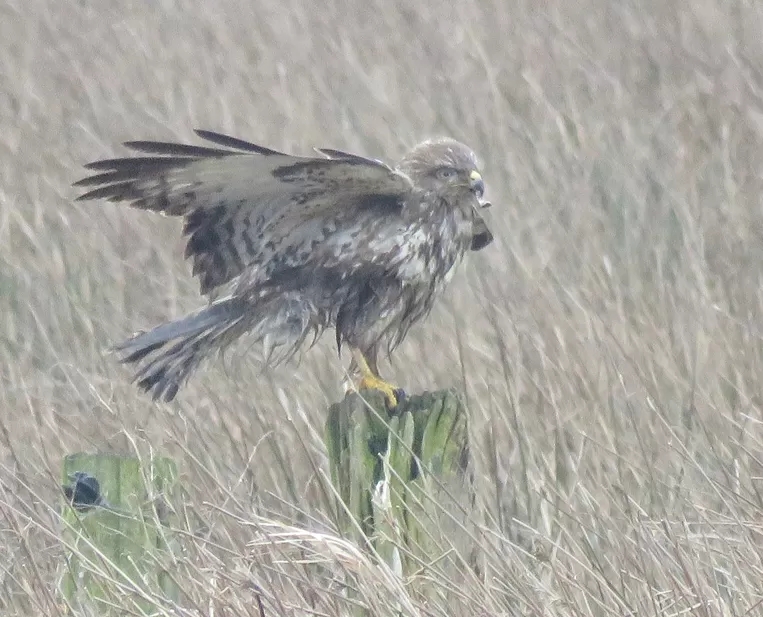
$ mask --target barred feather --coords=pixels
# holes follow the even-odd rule
[[[147,332],[141,332],[113,348],[125,363],[134,363],[140,365],[134,378],[140,388],[151,393],[154,400],[172,401],[181,386],[204,360],[224,350],[244,334],[249,334],[255,342],[261,342],[265,348],[265,362],[273,367],[293,356],[311,332],[316,333],[319,324],[314,323],[310,305],[297,296],[286,299],[281,296],[272,296],[253,306],[239,298],[225,298],[181,319],[163,324]]]

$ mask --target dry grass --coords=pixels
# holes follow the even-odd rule
[[[189,548],[187,593],[194,601],[187,614],[257,615],[250,588],[260,585],[268,615],[345,614],[351,607],[325,573],[352,572],[359,588],[356,598],[379,614],[486,615],[763,615],[763,286],[763,5],[757,2],[471,0],[461,3],[328,0],[320,11],[296,0],[224,0],[215,5],[185,0],[70,2],[6,0],[0,10],[0,528],[0,615],[59,615],[52,593],[58,563],[56,482],[62,456],[74,451],[159,451],[178,460],[192,506],[216,540]],[[155,405],[138,393],[104,349],[125,334],[198,306],[196,286],[183,262],[178,223],[100,203],[71,203],[81,163],[119,153],[118,142],[132,138],[190,138],[193,127],[211,128],[303,154],[317,144],[393,158],[424,136],[448,133],[473,145],[484,161],[497,243],[472,260],[430,320],[408,339],[389,370],[412,391],[456,384],[468,391],[478,482],[478,571],[425,569],[442,595],[425,601],[332,533],[331,511],[321,487],[323,410],[338,396],[342,366],[327,341],[294,365],[264,375],[246,352],[197,376],[172,406]]]

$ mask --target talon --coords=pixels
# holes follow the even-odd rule
[[[394,409],[405,396],[405,392],[376,375],[361,352],[356,351],[353,355],[360,374],[354,381],[353,387],[358,391],[366,389],[371,390],[376,390],[384,394],[389,409]]]
[[[360,391],[364,389],[376,390],[382,392],[385,396],[387,403],[390,408],[396,408],[400,399],[398,393],[402,393],[402,390],[374,375],[370,374],[361,377],[357,384],[356,389]]]

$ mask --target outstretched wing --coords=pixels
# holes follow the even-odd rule
[[[296,157],[214,132],[198,130],[196,135],[221,147],[206,147],[161,142],[135,141],[125,143],[126,147],[147,155],[98,161],[84,166],[98,173],[76,182],[74,186],[91,188],[77,200],[102,198],[114,202],[126,202],[135,207],[185,218],[184,232],[188,237],[185,256],[193,259],[193,274],[199,276],[202,293],[207,293],[253,268],[300,248],[310,248],[310,234],[320,229],[315,238],[325,237],[330,230],[321,230],[321,222],[334,220],[349,209],[389,211],[389,207],[400,208],[412,187],[409,178],[379,161],[333,150],[320,151],[326,158]]]

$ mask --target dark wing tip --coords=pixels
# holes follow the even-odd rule
[[[143,153],[200,158],[203,157],[222,157],[231,155],[235,153],[228,150],[168,142],[160,142],[139,140],[137,141],[128,141],[122,143],[126,148]]]
[[[136,189],[133,182],[129,181],[127,182],[119,182],[102,186],[87,192],[77,197],[74,201],[84,201],[104,198],[113,201],[119,201],[137,199],[142,196],[141,192]]]
[[[92,162],[84,165],[84,169],[100,171],[131,171],[135,173],[159,171],[161,169],[168,169],[189,164],[195,160],[193,157],[185,156],[172,157],[162,156],[156,156],[152,157],[130,157],[107,159]]]
[[[72,184],[73,187],[80,187],[110,184],[123,181],[134,180],[135,176],[134,172],[117,170],[119,171],[110,171],[85,177],[77,181]]]
[[[211,131],[202,129],[195,129],[193,133],[205,140],[227,147],[268,156],[275,155],[284,155],[281,152],[262,146],[234,137]]]

